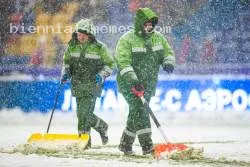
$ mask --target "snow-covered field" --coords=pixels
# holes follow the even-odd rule
[[[168,113],[164,112],[156,114],[163,126],[164,130],[171,142],[183,142],[193,147],[197,148],[204,147],[204,158],[197,160],[185,160],[181,161],[171,160],[157,160],[150,157],[140,156],[141,151],[137,140],[134,147],[134,149],[139,156],[133,157],[127,157],[122,155],[117,148],[125,122],[127,112],[117,113],[119,112],[101,113],[96,113],[109,123],[109,144],[106,146],[101,146],[101,141],[98,134],[93,129],[92,138],[93,148],[82,152],[72,152],[36,154],[24,154],[18,148],[26,143],[29,136],[34,132],[44,133],[46,130],[50,114],[43,115],[38,112],[33,112],[29,114],[24,114],[17,109],[12,110],[4,110],[0,111],[0,130],[1,134],[0,141],[0,167],[17,167],[68,166],[83,166],[92,167],[100,166],[104,167],[131,166],[141,166],[145,167],[150,166],[183,166],[188,167],[199,166],[232,166],[250,166],[250,112],[244,112],[238,113],[233,111],[226,113],[219,112],[209,113],[204,112],[184,113]],[[76,115],[73,113],[66,113],[56,112],[51,127],[50,132],[61,133],[77,133],[76,124],[77,124]],[[156,127],[152,123],[153,133],[153,139],[154,143],[160,143],[164,142]]]

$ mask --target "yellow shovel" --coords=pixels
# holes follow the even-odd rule
[[[79,136],[78,134],[63,134],[49,133],[49,131],[51,123],[56,106],[57,103],[60,90],[63,84],[60,81],[59,87],[58,87],[56,95],[55,100],[54,106],[51,114],[48,126],[45,134],[37,133],[33,133],[28,139],[28,143],[39,142],[52,142],[61,141],[59,142],[66,141],[75,141],[85,143],[83,144],[87,145],[89,138],[89,134],[83,134]]]

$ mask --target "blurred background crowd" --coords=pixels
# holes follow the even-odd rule
[[[177,60],[177,67],[187,73],[201,73],[202,69],[213,67],[213,72],[216,72],[215,67],[248,67],[250,63],[250,1],[248,0],[156,0],[109,0],[105,1],[97,0],[25,0],[0,0],[1,13],[0,18],[0,62],[1,66],[0,70],[0,74],[8,73],[14,70],[18,70],[21,72],[41,73],[45,71],[48,73],[55,71],[55,75],[59,74],[60,69],[62,62],[62,57],[67,43],[71,37],[71,33],[54,33],[52,29],[58,30],[60,26],[60,31],[69,26],[74,27],[74,23],[83,18],[91,18],[94,22],[95,26],[129,26],[133,25],[133,18],[136,10],[140,7],[150,7],[159,15],[159,26],[167,26],[171,27],[171,32],[164,34],[166,38],[173,48],[176,54]],[[97,38],[107,44],[107,45],[113,55],[116,42],[123,33],[97,33]],[[36,27],[43,26],[51,26],[46,34],[41,31],[31,34],[28,28],[32,26]]]

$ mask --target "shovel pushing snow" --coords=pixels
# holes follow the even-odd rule
[[[89,135],[87,134],[83,134],[80,136],[77,134],[65,134],[49,133],[49,131],[52,120],[57,103],[59,95],[61,89],[63,84],[61,83],[60,83],[56,93],[54,105],[51,114],[47,129],[45,134],[37,133],[33,133],[28,139],[28,143],[65,143],[78,143],[82,146],[86,146],[88,142],[89,138]]]
[[[151,117],[156,125],[156,126],[160,132],[166,143],[159,144],[155,145],[154,150],[154,156],[158,159],[159,159],[163,156],[168,156],[172,154],[170,153],[176,152],[181,153],[179,152],[184,152],[190,148],[187,145],[179,143],[170,143],[161,126],[154,114],[149,106],[149,105],[148,101],[143,97],[145,96],[140,96],[140,98],[142,102],[147,108]],[[180,158],[186,158],[183,156],[188,156],[185,154],[181,154]],[[184,157],[181,157],[182,156]]]

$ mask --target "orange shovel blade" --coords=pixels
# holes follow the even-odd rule
[[[154,148],[155,157],[158,158],[162,155],[160,154],[164,152],[171,153],[173,151],[182,151],[188,149],[188,146],[187,146],[183,144],[177,143],[179,144],[171,143],[164,143],[160,144],[157,144]]]

